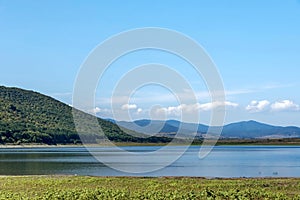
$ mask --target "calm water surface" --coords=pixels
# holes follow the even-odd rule
[[[71,174],[101,176],[182,176],[205,177],[300,177],[300,146],[219,146],[214,148],[210,155],[203,159],[198,159],[199,147],[191,146],[188,150],[182,157],[172,164],[161,170],[149,173],[139,174],[130,174],[111,169],[105,165],[100,163],[83,147],[61,147],[39,148],[6,148],[0,149],[0,175],[35,175],[58,174]],[[125,157],[121,152],[115,151],[109,148],[93,148],[93,150],[101,154],[109,156],[111,161],[120,165],[125,165],[129,168],[141,168],[153,164],[148,162],[143,162],[143,158],[134,159]],[[154,151],[161,147],[153,146],[139,146],[135,147],[122,147],[126,150],[136,152],[145,152]],[[156,158],[155,162],[163,162],[163,158],[166,154]],[[175,147],[179,149],[182,147]]]

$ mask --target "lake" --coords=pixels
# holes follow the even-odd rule
[[[204,177],[300,177],[300,146],[216,146],[211,153],[202,160],[198,156],[200,147],[195,146],[191,146],[177,161],[162,169],[153,172],[136,174],[122,172],[111,168],[101,163],[91,155],[89,151],[83,147],[62,147],[16,148],[0,148],[0,175],[39,175],[60,174],[102,176],[181,176]],[[115,165],[124,165],[129,169],[141,169],[146,168],[155,163],[164,162],[165,155],[158,156],[150,162],[145,160],[141,156],[136,158],[132,157],[127,157],[120,152],[110,148],[104,148],[96,147],[91,149],[99,154],[104,155]],[[127,151],[134,152],[150,152],[162,148],[157,146],[130,146],[121,148]],[[180,151],[182,147],[172,147],[171,154],[174,149]]]

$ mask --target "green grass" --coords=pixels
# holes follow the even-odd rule
[[[199,178],[149,178],[91,177],[69,176],[28,176],[24,177],[0,177],[0,199],[179,199],[177,200],[186,199],[300,199],[300,179],[220,179],[210,180]]]

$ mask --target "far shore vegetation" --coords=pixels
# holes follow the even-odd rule
[[[261,145],[275,145],[300,146],[300,138],[283,138],[281,139],[221,139],[215,144],[216,146],[237,145],[254,145],[252,146]],[[5,144],[0,144],[0,148],[5,148],[32,147],[79,147],[83,146],[90,147],[98,147],[96,146],[102,147],[109,146],[111,145],[104,144],[92,143],[83,145],[82,143],[72,144],[54,144],[32,143],[9,143]],[[161,146],[170,145],[169,143],[165,142],[166,143],[160,142],[114,142],[113,144],[117,146]],[[172,145],[179,146],[189,145],[191,144],[189,143],[184,142],[184,140],[173,143]],[[200,146],[203,144],[203,140],[195,140],[191,145],[196,146]]]

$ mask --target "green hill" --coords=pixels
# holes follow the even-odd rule
[[[0,86],[0,144],[12,143],[16,144],[25,143],[63,144],[73,144],[82,143],[76,131],[72,114],[72,107],[69,106],[52,98],[36,92],[15,88]],[[99,123],[106,136],[111,140],[117,142],[169,142],[170,138],[158,137],[142,138],[134,137],[125,133],[116,125],[110,122],[98,118]],[[85,138],[89,138],[89,143],[96,143],[98,139],[102,139],[104,137],[94,133],[87,123],[85,128],[81,131]],[[77,113],[83,117],[92,117],[92,116],[77,110]]]

